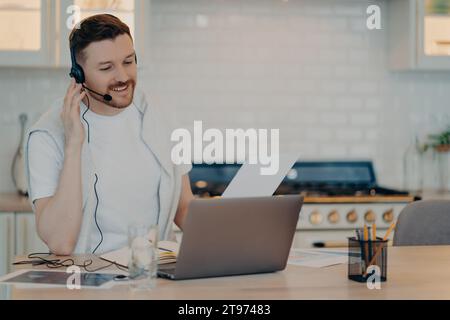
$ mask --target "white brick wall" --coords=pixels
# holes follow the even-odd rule
[[[291,149],[299,150],[304,158],[373,158],[382,184],[401,187],[402,175],[401,165],[403,152],[413,132],[424,135],[449,123],[450,74],[446,72],[415,72],[399,73],[388,70],[386,45],[388,28],[382,20],[382,30],[370,31],[365,28],[365,8],[370,4],[376,3],[382,6],[382,19],[385,19],[386,0],[375,1],[361,0],[237,0],[233,1],[205,0],[153,0],[148,38],[150,43],[145,56],[140,57],[140,85],[149,93],[152,102],[166,109],[183,126],[191,127],[194,120],[203,120],[205,127],[243,127],[278,128]],[[33,120],[58,97],[64,94],[68,79],[66,70],[0,68],[0,144],[0,174],[2,178],[0,192],[13,190],[9,169],[18,139],[18,114],[26,111]]]

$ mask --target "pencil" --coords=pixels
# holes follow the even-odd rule
[[[387,240],[390,234],[394,228],[396,224],[394,223],[396,222],[393,222],[388,229],[383,239],[384,241]]]
[[[372,239],[371,236],[371,227],[368,227],[368,243],[369,261],[372,259],[373,255]]]
[[[372,238],[375,242],[377,238],[376,235],[376,223],[373,223],[372,228]]]
[[[372,265],[375,261],[380,253],[381,253],[383,245],[383,243],[381,243],[378,247],[376,252],[369,264],[368,266]],[[386,241],[388,238],[390,234],[394,228],[396,224],[393,222],[388,229],[384,237],[383,236],[383,241]],[[367,276],[367,269],[363,276]]]
[[[364,273],[366,269],[366,264],[365,266],[366,260],[364,252],[364,241],[361,228],[356,230],[357,237],[358,243],[359,241],[361,260],[361,272]]]
[[[369,236],[368,229],[366,224],[364,224],[363,235],[364,245],[365,257],[366,269],[369,265],[368,263],[369,261],[369,253],[368,244]]]
[[[372,247],[372,253],[371,251],[372,258],[374,256],[376,247],[376,242],[377,238],[376,233],[376,223],[374,222],[372,226],[372,239],[374,242],[373,246]]]

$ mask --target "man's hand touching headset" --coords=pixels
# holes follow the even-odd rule
[[[72,79],[65,96],[63,109],[61,113],[61,118],[63,122],[65,133],[65,141],[66,149],[81,148],[84,141],[85,135],[84,128],[80,120],[80,104],[82,100],[86,95],[86,93],[83,88],[81,84],[77,84],[74,79]]]

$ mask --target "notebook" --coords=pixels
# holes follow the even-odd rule
[[[175,242],[171,241],[158,241],[158,250],[159,256],[158,265],[172,263],[176,262],[177,257],[179,248],[179,244]],[[99,257],[104,260],[109,262],[113,262],[127,269],[130,255],[130,247],[124,247],[119,249],[105,253]]]

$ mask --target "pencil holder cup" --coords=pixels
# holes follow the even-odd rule
[[[368,278],[375,275],[381,282],[387,281],[387,258],[388,240],[384,240],[380,238],[370,241],[359,240],[354,237],[350,237],[348,240],[348,279],[360,282],[367,282]]]

